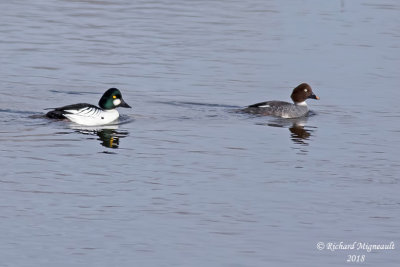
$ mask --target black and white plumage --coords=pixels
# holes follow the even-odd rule
[[[94,105],[89,104],[85,103],[80,103],[78,104],[74,104],[56,108],[46,114],[47,117],[53,119],[65,119],[65,114],[73,114],[78,112],[78,113],[82,112],[91,114],[93,115],[96,111],[100,113],[101,109]],[[71,112],[71,111],[75,111],[76,112]]]
[[[92,126],[108,124],[114,121],[119,118],[119,112],[115,109],[120,106],[130,108],[130,106],[126,103],[124,101],[119,90],[115,88],[111,88],[105,92],[99,102],[99,107],[90,104],[84,103],[74,104],[56,108],[46,114],[47,117],[53,119],[68,119],[78,124]]]

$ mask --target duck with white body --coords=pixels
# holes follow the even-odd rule
[[[110,88],[104,93],[99,102],[99,107],[90,104],[84,103],[75,104],[69,105],[54,109],[46,114],[47,117],[54,119],[67,119],[71,121],[81,125],[92,126],[103,125],[108,124],[113,122],[119,118],[119,113],[115,108],[120,107],[131,108],[123,99],[120,91],[116,88]]]

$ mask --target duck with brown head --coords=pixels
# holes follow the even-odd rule
[[[280,101],[270,101],[262,102],[248,106],[241,111],[248,113],[269,116],[275,116],[285,118],[296,118],[304,116],[308,113],[309,110],[305,100],[310,99],[314,99],[319,100],[319,97],[314,94],[311,87],[307,83],[303,83],[294,88],[292,93],[291,98],[294,104],[288,102]]]

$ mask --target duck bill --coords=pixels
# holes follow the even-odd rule
[[[131,106],[126,103],[123,99],[121,99],[121,103],[120,103],[119,107],[131,108]]]
[[[314,94],[311,95],[307,98],[319,100],[320,98]]]

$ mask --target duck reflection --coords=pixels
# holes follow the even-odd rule
[[[291,138],[293,142],[300,144],[306,144],[308,143],[303,140],[309,140],[309,138],[311,135],[311,130],[306,130],[303,125],[295,124],[293,124],[289,129],[291,133]]]
[[[119,142],[120,138],[123,138],[127,136],[128,134],[127,132],[119,131],[108,129],[102,129],[104,130],[97,131],[98,139],[99,140],[101,141],[101,145],[105,147],[117,149],[119,146]]]
[[[286,119],[277,119],[272,122],[263,124],[267,126],[274,127],[288,128],[291,134],[290,135],[290,139],[296,144],[307,146],[314,130],[309,127],[306,128],[307,118],[308,117],[300,117],[302,118]]]
[[[101,145],[105,147],[115,149],[119,148],[120,140],[121,139],[129,135],[128,131],[120,130],[118,130],[118,125],[110,125],[108,126],[102,126],[101,128],[95,127],[85,127],[77,126],[71,127],[77,132],[87,135],[98,136],[97,140],[99,140]]]

